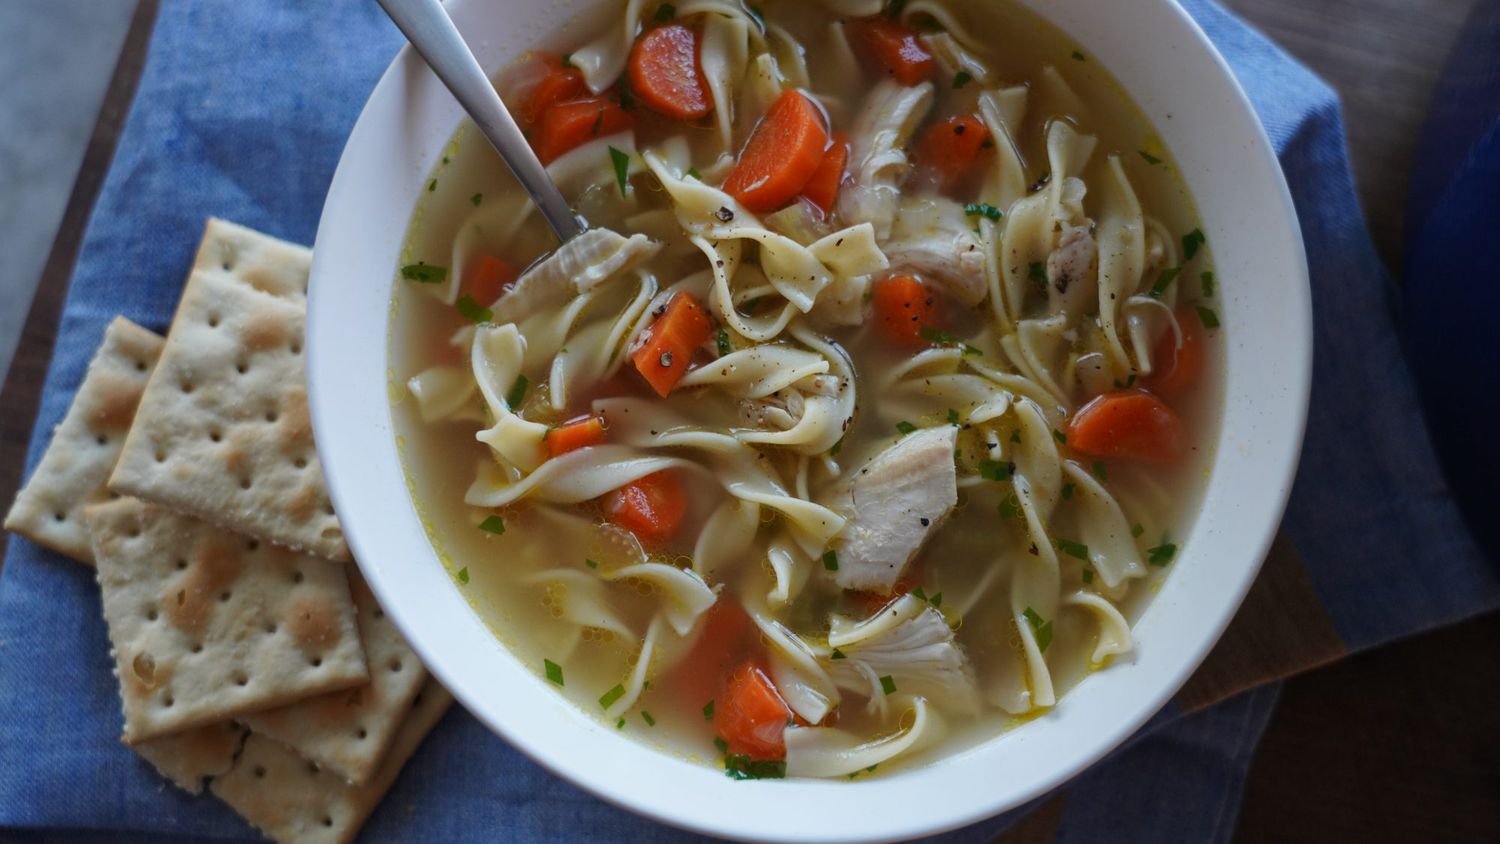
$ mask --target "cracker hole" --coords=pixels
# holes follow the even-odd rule
[[[304,469],[307,465],[307,461],[305,458],[299,457],[293,461],[294,467],[298,469]]]
[[[267,635],[274,635],[278,630],[278,626],[273,622],[264,625],[264,630]]]
[[[223,438],[223,433],[218,429],[217,428],[209,430],[209,437],[212,442],[217,443],[221,442]]]
[[[420,706],[422,699],[422,694],[419,692],[413,699],[413,708]]]
[[[232,593],[226,590],[220,594],[219,599],[221,603],[226,603],[230,600]]]
[[[332,827],[333,823],[331,817],[325,816],[322,822],[325,827]]]
[[[394,673],[400,672],[402,670],[403,666],[402,662],[398,659],[392,659],[388,665],[390,671]]]
[[[374,610],[374,618],[378,620],[384,618],[384,614],[383,610],[378,607]]]
[[[175,704],[175,700],[171,694],[167,694],[162,698],[162,703],[165,708],[171,708]]]
[[[310,665],[314,668],[319,668],[324,663],[320,657],[315,657],[310,660]]]
[[[248,676],[243,673],[237,673],[234,678],[234,682],[239,686],[243,687],[248,685],[249,680]]]
[[[159,616],[158,611],[154,608],[152,608],[147,611],[146,615],[146,619],[151,622],[155,622]]]
[[[247,373],[249,368],[248,362],[242,360],[236,361],[236,371],[242,375]]]
[[[246,490],[250,489],[252,485],[252,480],[248,477],[242,477],[239,482],[239,485],[242,490]]]
[[[362,740],[367,738],[368,734],[366,729],[361,727],[356,734],[358,739]]]
[[[227,272],[232,270],[232,262],[226,261],[222,263],[222,270]]]
[[[58,522],[62,522],[66,520],[67,516],[65,512],[58,511],[54,513],[54,520]]]
[[[98,434],[95,438],[96,443],[101,446],[104,446],[108,444],[108,437],[103,434]]]
[[[304,580],[304,574],[300,571],[294,571],[293,576],[293,582],[300,585]]]
[[[147,371],[147,364],[143,361],[138,360],[134,361],[134,365],[135,369],[139,372],[143,372]]]
[[[253,772],[254,777],[259,778],[264,778],[267,772],[265,768],[258,765],[254,767]]]
[[[320,772],[320,767],[316,763],[312,762],[308,762],[307,767],[308,771],[312,774],[316,774]],[[327,821],[327,818],[324,819]]]
[[[186,559],[182,558],[178,558],[175,563],[176,569],[180,571],[184,570],[188,567],[188,563]]]
[[[195,654],[201,653],[203,650],[203,645],[200,643],[196,643],[191,647],[191,652]]]
[[[259,540],[250,537],[245,543],[245,550],[248,552],[254,552],[258,550],[260,546]]]
[[[274,411],[270,411],[265,414],[265,418],[266,422],[274,424],[279,418],[278,414]]]
[[[293,355],[300,355],[302,351],[302,346],[300,342],[295,341],[290,345],[290,350]]]
[[[154,455],[156,462],[161,463],[165,463],[167,455],[164,450],[157,450]]]
[[[180,384],[181,393],[190,394],[194,391],[194,385],[190,382],[185,381]]]
[[[217,328],[220,323],[220,316],[216,313],[210,313],[207,318],[207,323],[210,328]]]
[[[131,539],[135,539],[140,537],[141,533],[140,529],[136,527],[131,527],[127,532],[127,537]]]
[[[117,500],[121,497],[119,493],[111,491],[108,494],[108,499],[112,501]]]
[[[331,503],[331,501],[325,501],[324,506],[324,510],[326,514],[330,516],[334,516],[335,512]]]

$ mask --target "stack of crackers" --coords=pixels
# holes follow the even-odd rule
[[[452,699],[429,675],[383,612],[355,567],[324,483],[308,416],[302,343],[310,251],[224,221],[210,220],[166,339],[119,317],[110,325],[69,410],[3,526],[95,568],[123,706],[123,742],[179,787],[197,795],[207,789],[275,841],[349,841]]]

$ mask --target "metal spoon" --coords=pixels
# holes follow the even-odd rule
[[[566,242],[587,229],[587,223],[573,212],[522,134],[520,129],[439,0],[377,0],[413,46],[466,111],[536,205],[559,241]]]

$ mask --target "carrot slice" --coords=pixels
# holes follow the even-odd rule
[[[714,727],[728,745],[729,753],[746,755],[756,760],[777,760],[785,757],[784,732],[788,721],[792,716],[791,710],[764,669],[756,661],[747,661],[731,674],[714,712]]]
[[[708,338],[712,330],[712,324],[699,302],[689,293],[679,292],[671,299],[662,315],[643,332],[632,355],[632,363],[659,396],[666,397],[686,372],[694,355]]]
[[[858,607],[868,616],[873,615],[895,600],[909,593],[920,585],[924,574],[922,565],[920,560],[911,564],[900,576],[893,585],[890,593],[886,594],[870,591],[854,591],[850,593]]]
[[[588,97],[590,92],[579,69],[565,66],[558,56],[547,53],[535,53],[535,67],[526,67],[523,73],[526,78],[514,93],[520,100],[518,111],[522,120],[527,123],[535,123],[549,107],[558,102]]]
[[[916,168],[919,176],[931,180],[940,190],[949,191],[961,186],[979,161],[982,147],[990,138],[989,130],[981,120],[971,115],[953,117],[928,127],[919,140],[915,149]]]
[[[631,531],[647,547],[661,547],[675,536],[686,513],[686,495],[681,483],[670,470],[662,470],[645,476],[605,495],[604,508],[607,519],[612,523]]]
[[[773,211],[785,205],[800,193],[823,161],[829,138],[823,114],[809,98],[795,90],[786,90],[778,98],[756,126],[722,188],[749,209],[756,212]]]
[[[554,104],[543,113],[532,137],[533,146],[543,164],[548,164],[563,154],[594,138],[609,135],[632,127],[634,123],[632,116],[623,110],[617,102],[603,97],[587,97]]]
[[[672,24],[649,30],[635,42],[628,63],[628,70],[631,89],[642,102],[659,113],[680,120],[690,120],[706,116],[713,108],[706,81],[698,62],[698,35],[690,28],[681,24]]]
[[[1188,394],[1200,379],[1204,368],[1204,351],[1201,322],[1191,308],[1181,308],[1175,316],[1181,332],[1181,346],[1177,342],[1177,335],[1170,328],[1163,333],[1154,346],[1152,356],[1153,371],[1142,383],[1147,389],[1169,399],[1176,399]]]
[[[916,32],[899,21],[885,16],[877,16],[848,21],[854,47],[871,66],[879,72],[893,77],[903,85],[911,86],[916,85],[930,77],[934,66],[934,58],[919,39]]]
[[[702,706],[721,691],[721,682],[737,664],[746,658],[759,638],[759,632],[739,601],[732,595],[723,594],[705,614],[701,629],[691,648],[671,669],[670,683],[691,705]]]
[[[589,415],[550,429],[545,436],[545,443],[551,456],[555,457],[579,449],[604,443],[606,436],[606,431],[602,418],[596,415]]]
[[[919,281],[909,276],[899,276],[874,283],[872,294],[876,326],[881,336],[888,342],[898,347],[915,348],[925,345],[927,341],[922,335],[923,329],[930,326],[936,301],[936,294]]]
[[[1067,437],[1068,445],[1078,451],[1092,456],[1129,459],[1152,462],[1167,462],[1180,458],[1187,450],[1187,435],[1182,421],[1171,408],[1155,396],[1140,390],[1120,390],[1098,396],[1080,409],[1070,422]]]
[[[471,296],[474,301],[484,305],[488,305],[498,300],[505,291],[505,286],[517,279],[517,272],[514,267],[502,259],[492,256],[486,255],[480,257],[470,268],[463,281],[461,294]]]
[[[848,140],[840,133],[836,132],[818,167],[803,188],[802,195],[814,204],[826,215],[832,210],[841,184],[849,152]]]

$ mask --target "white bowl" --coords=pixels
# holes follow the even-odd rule
[[[1130,92],[1174,155],[1197,203],[1222,282],[1220,307],[1227,336],[1227,407],[1203,509],[1165,583],[1137,625],[1135,656],[1087,678],[1045,716],[979,746],[925,767],[861,781],[730,781],[720,771],[676,759],[632,740],[573,707],[495,640],[458,591],[436,558],[410,501],[398,456],[387,391],[390,290],[409,220],[430,172],[462,117],[458,106],[410,47],[402,51],[377,85],[349,139],[329,191],[317,236],[307,324],[311,407],[319,453],[350,544],[377,596],[433,673],[478,718],[540,764],[607,800],[671,824],[723,836],[797,842],[907,838],[970,824],[1036,797],[1083,770],[1128,737],[1176,692],[1218,638],[1253,580],[1279,522],[1298,458],[1308,399],[1312,343],[1309,287],[1299,228],[1282,173],[1260,123],[1220,55],[1184,11],[1170,0],[1026,0],[1026,4],[1070,35]],[[448,9],[490,72],[572,20],[584,29],[569,34],[576,41],[599,24],[598,0],[451,0]]]

